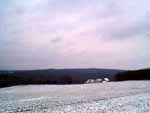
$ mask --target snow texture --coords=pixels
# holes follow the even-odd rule
[[[97,83],[93,84],[71,85],[37,85],[17,86],[0,89],[0,113],[150,113],[150,81],[127,81],[125,82],[119,82]]]

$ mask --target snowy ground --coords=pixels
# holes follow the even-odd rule
[[[21,86],[17,86],[6,88],[4,88],[0,89],[0,113],[55,113],[150,113],[150,81],[127,81],[125,82],[116,82],[104,83],[94,84],[72,85],[35,85]]]

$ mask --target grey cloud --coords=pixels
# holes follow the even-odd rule
[[[134,38],[136,36],[140,37],[141,38],[145,37],[150,35],[150,16],[148,15],[144,16],[140,18],[136,18],[138,19],[135,21],[126,20],[128,21],[122,21],[120,18],[120,21],[115,22],[109,26],[104,26],[104,28],[103,29],[99,31],[100,30],[96,31],[105,39],[119,39]]]
[[[128,26],[125,28],[119,30],[118,28],[118,31],[115,33],[114,31],[113,37],[120,38],[130,38],[136,36],[143,36],[147,35],[150,31],[150,20],[149,22],[150,18],[145,18],[145,16],[143,20],[143,18],[140,20],[134,23],[132,23]]]
[[[61,41],[63,39],[60,37],[56,37],[52,39],[51,40],[52,43],[57,43]]]

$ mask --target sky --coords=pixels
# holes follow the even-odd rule
[[[0,70],[7,69],[11,70],[15,69],[20,70],[36,69],[59,68],[100,68],[123,69],[135,69],[146,68],[150,67],[150,6],[149,8],[150,1],[148,0],[76,0],[1,0],[0,3]]]

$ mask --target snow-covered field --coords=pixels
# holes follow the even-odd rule
[[[5,88],[0,89],[0,113],[55,113],[150,113],[150,81],[128,81],[124,82],[118,82],[100,83],[94,84],[72,85],[35,85],[21,86],[17,86]]]

